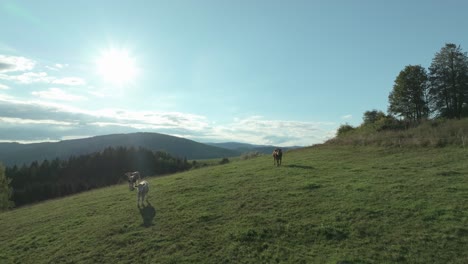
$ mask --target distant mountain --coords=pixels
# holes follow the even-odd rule
[[[288,151],[286,150],[301,148],[299,146],[281,147],[270,145],[257,145],[244,143],[232,142],[225,142],[223,143],[205,143],[212,146],[213,146],[231,150],[236,151],[241,153],[252,152],[257,151],[264,154],[271,154],[275,148],[280,148],[284,151]]]
[[[232,149],[228,149],[200,143],[187,139],[156,133],[134,133],[130,134],[118,134],[99,136],[88,138],[62,141],[58,142],[49,142],[29,144],[9,143],[0,143],[0,161],[8,166],[16,164],[17,165],[28,164],[34,161],[41,161],[45,159],[53,159],[58,158],[63,159],[67,159],[71,156],[76,156],[100,151],[108,147],[116,147],[120,146],[129,147],[143,147],[153,151],[165,151],[174,156],[190,159],[206,159],[238,156],[242,153]]]

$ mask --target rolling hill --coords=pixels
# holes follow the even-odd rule
[[[45,159],[56,159],[54,158],[66,159],[72,155],[76,156],[100,151],[108,147],[115,147],[119,146],[132,147],[143,147],[155,151],[165,151],[174,156],[190,159],[206,159],[228,157],[239,156],[240,152],[207,145],[186,139],[157,133],[134,133],[132,134],[117,134],[93,137],[89,138],[51,142],[29,144],[7,143],[0,143],[0,160],[6,165],[18,165],[27,164],[36,160],[41,161]]]
[[[129,192],[127,185],[119,185],[0,213],[0,263],[467,263],[468,225],[468,183],[467,150],[459,147],[431,148],[387,148],[375,146],[330,146],[326,145],[285,152],[282,166],[274,167],[269,155],[157,178],[149,178],[150,192],[145,207],[137,208],[135,193]]]

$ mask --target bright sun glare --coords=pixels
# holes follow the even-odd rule
[[[109,49],[101,54],[96,63],[97,65],[98,73],[102,76],[105,81],[115,84],[121,85],[134,80],[137,74],[137,68],[135,63],[135,59],[129,55],[128,51],[121,49]]]

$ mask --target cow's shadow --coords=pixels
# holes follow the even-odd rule
[[[145,227],[149,227],[153,225],[153,221],[156,215],[156,211],[149,201],[147,201],[146,204],[141,205],[143,206],[139,206],[139,210],[142,217],[143,223],[142,225]]]

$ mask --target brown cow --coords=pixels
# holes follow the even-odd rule
[[[282,150],[280,148],[276,148],[273,152],[272,155],[274,159],[274,165],[279,166],[281,165],[282,159]]]

